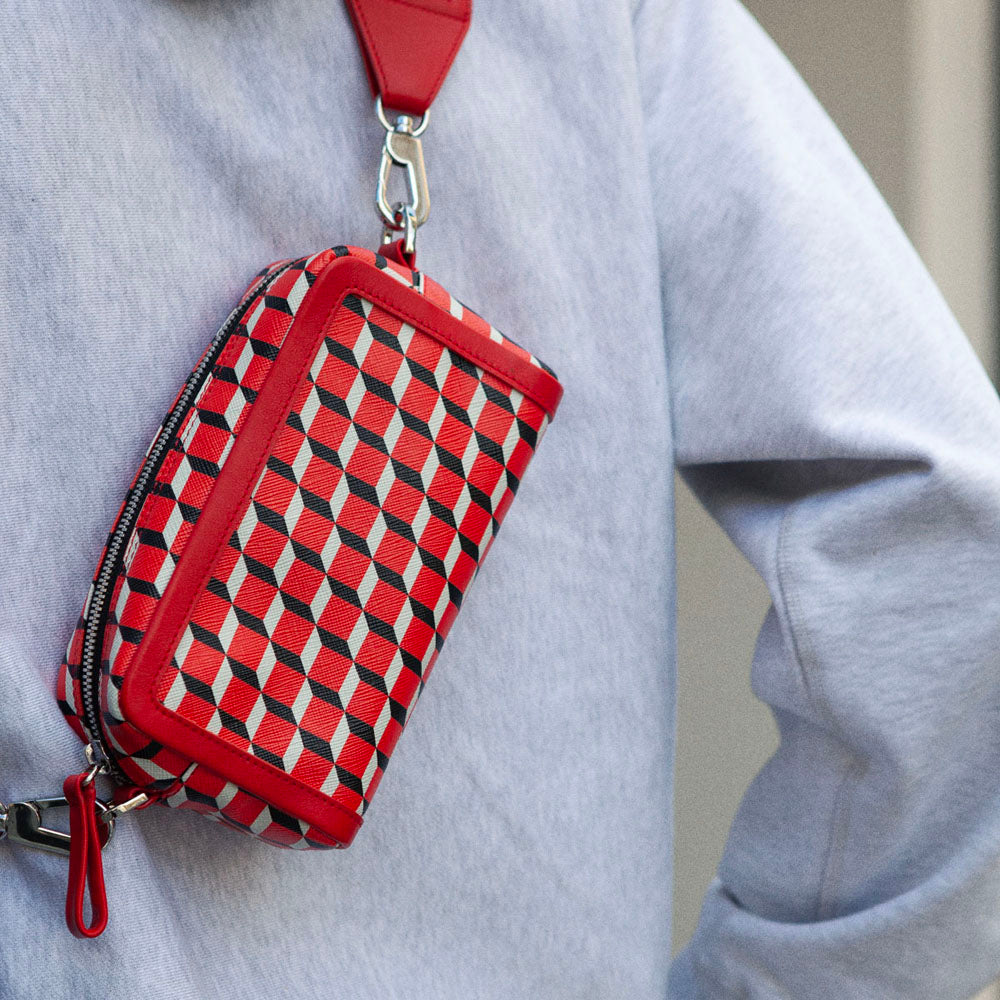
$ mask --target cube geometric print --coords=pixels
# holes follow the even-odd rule
[[[157,697],[171,710],[362,814],[371,797],[457,609],[537,441],[543,411],[536,405],[434,340],[353,294],[336,316],[256,486],[245,516],[218,560],[208,587],[196,604],[170,669],[161,676]]]
[[[159,677],[156,696],[170,711],[363,815],[477,569],[491,543],[548,420],[541,406],[433,338],[356,294],[340,305],[268,457],[240,523],[216,558],[210,580],[195,603],[170,665]],[[295,263],[249,308],[186,420],[141,514],[112,604],[105,645],[103,700],[105,733],[131,777],[164,788],[168,805],[194,809],[285,847],[334,847],[327,837],[135,730],[122,716],[116,695],[150,617],[306,292],[327,262],[346,253],[363,257],[534,364],[545,367],[421,275],[360,250],[337,248]],[[70,645],[60,699],[69,715],[78,717],[79,692],[72,686],[80,652]]]

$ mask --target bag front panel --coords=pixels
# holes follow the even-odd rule
[[[357,296],[350,296],[340,308],[300,390],[239,525],[218,557],[207,588],[195,605],[170,667],[160,675],[156,695],[166,708],[360,814],[364,812],[470,582],[517,487],[546,419],[541,407],[428,336]]]

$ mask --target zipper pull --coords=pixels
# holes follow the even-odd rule
[[[69,874],[66,904],[66,921],[69,929],[77,938],[95,938],[103,932],[107,925],[108,911],[102,860],[102,834],[99,828],[97,797],[94,781],[96,771],[92,768],[86,772],[68,777],[63,784],[63,792],[70,811],[69,852]],[[90,923],[85,922],[84,907],[87,894],[90,901]],[[107,830],[111,828],[106,824],[101,824]]]
[[[102,813],[101,819],[113,829],[115,820],[125,813],[146,807],[161,798],[165,793],[147,793],[134,784],[116,786],[112,797],[113,805],[108,805],[99,801],[98,805]],[[94,775],[111,773],[112,766],[98,743],[94,741],[85,746],[85,755],[90,769],[88,773]]]

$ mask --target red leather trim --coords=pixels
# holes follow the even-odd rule
[[[208,582],[218,552],[224,546],[246,510],[254,486],[288,415],[294,396],[344,296],[354,291],[432,336],[525,393],[553,413],[562,387],[554,378],[463,323],[373,265],[354,257],[335,258],[320,274],[306,296],[278,354],[269,377],[258,396],[209,497],[130,666],[119,696],[125,718],[151,737],[348,846],[362,822],[357,814],[288,774],[168,710],[155,697],[158,675],[168,666],[196,602]]]
[[[422,115],[434,100],[461,45],[471,20],[472,0],[346,0],[364,54],[366,69],[374,93],[381,95],[384,106],[414,115]]]

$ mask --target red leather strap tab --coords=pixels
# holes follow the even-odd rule
[[[69,776],[64,783],[63,792],[70,808],[70,837],[69,878],[66,905],[66,921],[69,929],[77,938],[96,938],[106,929],[108,914],[101,851],[101,835],[99,830],[96,806],[96,789],[92,780],[86,783],[87,773]],[[84,906],[89,887],[91,922],[85,923]]]
[[[374,93],[381,95],[384,106],[413,115],[422,115],[434,100],[461,45],[471,20],[472,0],[346,0],[364,54],[367,73]]]
[[[416,257],[415,252],[407,252],[405,248],[405,240],[399,239],[388,244],[384,244],[379,248],[379,252],[388,259],[412,270],[416,268]]]

